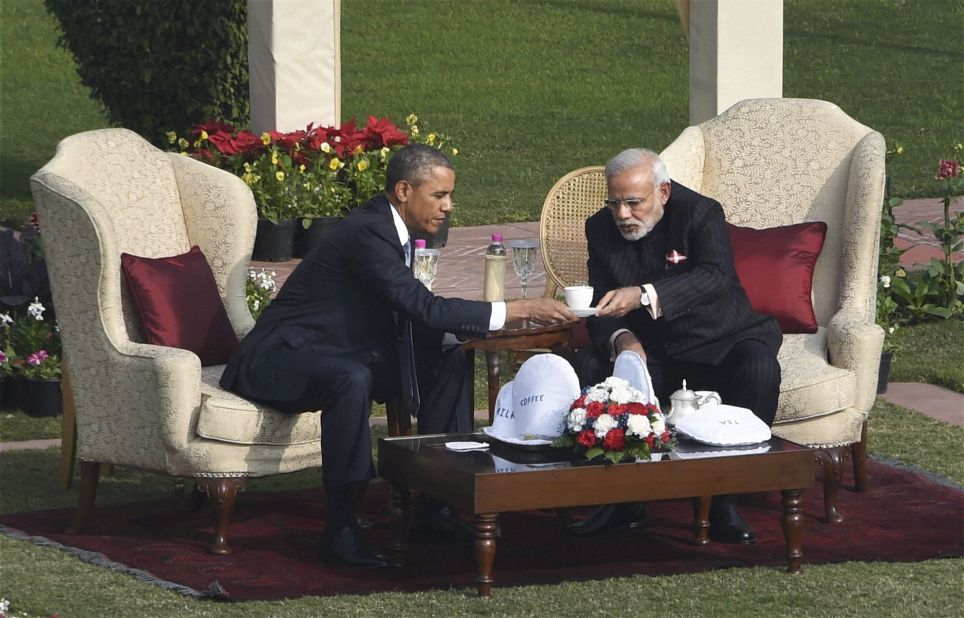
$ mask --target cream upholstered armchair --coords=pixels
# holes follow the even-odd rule
[[[165,257],[184,253],[197,244],[210,264],[232,328],[240,338],[254,325],[245,300],[245,281],[256,228],[256,210],[251,192],[237,176],[176,154],[162,152],[128,129],[108,129],[76,134],[60,142],[56,156],[31,178],[32,192],[41,217],[52,290],[69,371],[68,404],[72,395],[76,418],[77,448],[82,464],[80,502],[70,530],[81,531],[91,515],[101,464],[119,464],[196,480],[199,489],[206,493],[217,517],[212,552],[230,553],[225,535],[235,499],[246,478],[293,471],[321,465],[319,412],[287,416],[219,389],[218,382],[224,365],[202,367],[198,356],[187,350],[145,344],[139,319],[121,270],[121,252],[148,257]]]
[[[794,442],[816,447],[823,465],[826,519],[835,522],[842,519],[836,509],[836,495],[847,447],[851,449],[857,490],[866,491],[866,420],[874,402],[883,332],[875,323],[876,268],[885,165],[885,142],[880,134],[852,119],[830,102],[800,99],[759,99],[741,101],[714,119],[686,129],[661,155],[675,181],[721,202],[730,223],[759,229],[821,220],[827,224],[826,239],[813,273],[812,300],[819,331],[812,334],[786,334],[779,355],[783,378],[773,433]],[[600,206],[606,190],[601,167],[579,169],[560,180],[547,197],[541,222],[547,277],[556,287],[587,278],[585,240],[576,248],[574,220],[583,220]],[[557,258],[556,251],[568,253],[566,259]]]

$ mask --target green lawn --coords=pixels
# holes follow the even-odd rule
[[[548,189],[563,173],[580,166],[600,163],[625,146],[646,145],[658,150],[669,144],[687,124],[688,48],[672,0],[466,0],[443,2],[436,0],[344,0],[342,7],[343,111],[345,118],[384,114],[400,122],[413,110],[436,128],[455,134],[460,144],[457,225],[535,220]],[[858,120],[881,131],[890,143],[903,143],[907,153],[893,171],[895,193],[908,196],[932,196],[935,161],[964,136],[964,97],[960,85],[964,62],[964,0],[785,0],[785,96],[830,99]],[[78,131],[107,126],[103,114],[76,79],[70,57],[55,47],[56,27],[39,0],[0,0],[0,219],[22,224],[31,210],[27,177],[51,157],[58,139]]]

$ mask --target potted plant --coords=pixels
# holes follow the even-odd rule
[[[26,310],[26,314],[17,319],[7,317],[5,321],[8,339],[7,348],[18,360],[12,363],[15,372],[24,379],[24,399],[21,403],[25,413],[34,416],[54,416],[62,413],[61,382],[61,367],[60,363],[61,345],[57,324],[51,319],[45,319],[46,307],[35,297]]]
[[[191,141],[169,132],[168,138],[173,150],[239,175],[251,188],[258,205],[259,235],[280,226],[310,230],[324,218],[341,216],[385,189],[385,171],[392,152],[410,142],[425,143],[455,156],[458,152],[447,135],[419,128],[417,115],[412,114],[407,118],[408,130],[404,132],[388,119],[369,116],[365,126],[360,128],[352,119],[338,128],[308,125],[307,129],[288,132],[267,132],[259,136],[218,121],[213,121],[194,127]],[[323,237],[327,231],[323,225],[312,234]],[[300,218],[301,226],[285,222]],[[255,259],[269,259],[260,256],[256,247]]]

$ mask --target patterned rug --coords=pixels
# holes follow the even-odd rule
[[[204,549],[211,535],[210,512],[187,513],[171,499],[96,508],[87,533],[74,536],[61,533],[72,515],[69,509],[12,514],[0,518],[4,534],[60,548],[90,562],[131,573],[140,579],[194,596],[211,596],[241,600],[474,587],[474,549],[411,540],[406,567],[372,571],[336,567],[319,560],[318,542],[322,528],[324,506],[320,490],[241,494],[229,535],[234,554],[214,557]],[[649,504],[649,524],[642,529],[585,539],[569,537],[555,512],[541,511],[505,514],[501,519],[502,536],[497,543],[494,576],[497,587],[597,579],[637,574],[658,575],[696,572],[731,567],[765,566],[784,571],[786,564],[779,493],[744,495],[741,512],[757,534],[758,543],[746,547],[711,543],[702,547],[691,544],[692,502],[668,501]],[[846,521],[839,525],[822,524],[822,491],[820,483],[804,493],[803,570],[809,565],[849,561],[912,561],[964,555],[962,528],[964,491],[932,476],[873,460],[869,464],[871,490],[863,495],[841,488],[838,505]],[[368,535],[374,546],[387,549],[391,541],[387,484],[375,481],[367,492],[365,512],[377,525]]]

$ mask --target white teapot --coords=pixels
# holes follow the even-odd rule
[[[720,395],[714,391],[694,391],[687,388],[685,378],[681,389],[675,392],[670,396],[671,403],[670,410],[665,420],[671,428],[684,418],[697,411],[705,405],[722,403]]]

